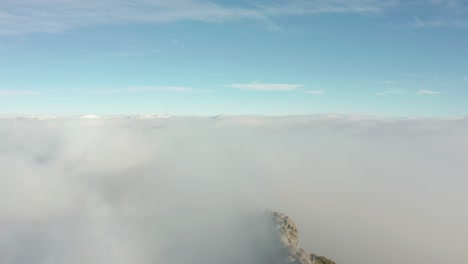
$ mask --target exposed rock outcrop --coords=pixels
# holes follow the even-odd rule
[[[299,236],[299,232],[297,227],[295,223],[286,215],[282,213],[271,211],[267,212],[272,216],[273,220],[273,224],[277,234],[277,245],[279,246],[278,251],[279,253],[276,263],[308,264],[336,264],[336,263],[327,258],[313,254],[308,254],[305,250],[300,247]]]
[[[269,210],[265,211],[256,209],[254,210],[240,213],[236,211],[221,218],[211,215],[203,215],[198,219],[189,218],[183,225],[178,224],[169,237],[186,238],[172,240],[163,252],[164,256],[162,259],[168,259],[171,261],[157,261],[151,263],[165,263],[182,264],[186,263],[203,264],[336,264],[333,261],[307,252],[301,248],[298,229],[295,223],[287,215]],[[187,225],[195,220],[195,226]]]

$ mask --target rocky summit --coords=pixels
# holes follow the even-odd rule
[[[276,236],[277,254],[274,258],[273,262],[279,264],[283,263],[302,264],[336,264],[335,262],[325,257],[307,253],[305,250],[300,247],[299,232],[295,223],[285,214],[273,211],[266,212],[272,217],[273,223],[273,227],[275,230]]]
[[[205,264],[322,264],[334,264],[336,263],[324,257],[309,253],[301,247],[298,228],[291,218],[282,213],[255,208],[255,210],[242,212],[234,211],[228,214],[222,214],[222,219],[217,215],[202,216],[194,223],[201,223],[194,228],[186,223],[192,223],[194,219],[187,219],[182,225],[178,224],[176,231],[180,233],[169,234],[168,239],[173,236],[179,238],[172,241],[163,252],[162,261],[156,261],[150,263],[161,263],[182,264],[186,263]]]

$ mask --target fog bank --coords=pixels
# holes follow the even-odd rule
[[[466,242],[468,235],[468,165],[468,119],[400,119],[329,115],[323,116],[262,117],[252,116],[181,117],[140,119],[120,118],[49,118],[45,120],[12,117],[0,118],[0,263],[22,264],[89,263],[141,264],[154,263],[186,264],[227,263],[254,263],[258,258],[258,244],[246,242],[262,223],[252,224],[246,220],[259,209],[270,208],[289,214],[298,226],[303,248],[326,256],[340,263],[354,264],[433,263],[467,263]]]

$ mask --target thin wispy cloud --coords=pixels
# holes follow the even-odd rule
[[[387,95],[391,95],[402,94],[404,91],[400,89],[394,89],[392,90],[388,90],[380,92],[374,93],[377,95],[383,96]]]
[[[444,7],[456,10],[464,9],[465,7],[462,2],[463,0],[462,1],[456,0],[431,0],[431,3],[439,7]]]
[[[274,83],[269,83],[251,82],[253,83],[238,84],[234,84],[227,86],[236,89],[244,90],[261,91],[290,91],[298,89],[303,87],[303,85],[299,84]]]
[[[442,94],[440,93],[442,92],[438,91],[429,90],[422,89],[418,91],[418,95],[433,95]]]
[[[36,96],[40,94],[39,92],[31,90],[0,90],[0,97],[18,96]]]
[[[37,32],[58,33],[76,28],[95,25],[124,24],[132,23],[147,24],[157,24],[188,20],[210,22],[222,22],[240,19],[247,19],[266,20],[264,16],[257,11],[245,8],[228,7],[209,1],[179,0],[175,1],[155,0],[103,0],[98,2],[89,0],[72,0],[68,1],[56,0],[47,0],[41,1],[29,0],[21,1],[5,0],[0,3],[0,34],[7,34]]]
[[[119,58],[132,57],[136,57],[149,56],[157,54],[162,53],[162,51],[158,49],[154,49],[150,50],[141,50],[123,51],[107,52],[109,53],[94,54],[93,57],[100,58]]]
[[[132,23],[149,24],[157,24],[181,21],[224,22],[247,19],[260,21],[272,29],[277,28],[271,21],[274,16],[334,13],[372,13],[379,12],[394,5],[396,1],[357,0],[344,2],[339,0],[322,1],[318,0],[310,1],[297,0],[291,1],[277,1],[273,3],[236,7],[207,0],[179,0],[175,1],[157,0],[102,0],[97,2],[89,0],[71,0],[67,1],[59,0],[45,0],[41,1],[31,0],[18,1],[14,0],[2,0],[0,6],[0,35],[18,34],[32,32],[60,33],[71,29],[95,25],[124,24]]]
[[[381,12],[386,9],[396,6],[399,1],[377,0],[357,0],[353,1],[331,0],[327,1],[315,0],[297,0],[295,1],[280,1],[270,5],[264,6],[264,10],[269,14],[283,15],[288,14],[296,14],[300,15],[309,14],[338,13],[374,13]]]
[[[91,94],[99,95],[128,93],[129,94],[139,93],[156,92],[162,92],[185,93],[210,93],[213,91],[208,89],[196,89],[192,87],[176,86],[129,86],[131,87],[119,88],[113,88],[91,89],[87,89],[77,91],[79,92],[85,92]]]
[[[133,86],[125,89],[126,91],[131,92],[138,92],[159,91],[163,91],[181,93],[208,93],[213,91],[206,89],[196,89],[191,87],[175,86],[167,86],[163,87],[153,86]]]
[[[429,12],[413,12],[414,16],[408,20],[409,22],[399,27],[403,28],[424,29],[442,29],[446,28],[455,29],[464,29],[468,28],[468,20],[466,16],[468,12],[468,5],[466,1],[450,0],[432,0],[430,1],[421,1],[415,4],[419,5],[419,10],[429,10]]]
[[[286,16],[332,14],[376,14],[401,7],[404,2],[400,0],[354,0],[350,1],[336,0],[293,0],[263,1],[236,6],[211,0],[179,0],[175,1],[157,0],[102,0],[98,2],[89,0],[45,0],[41,1],[33,0],[16,1],[12,0],[2,0],[0,4],[0,35],[20,34],[34,32],[59,33],[78,28],[100,25],[141,24],[159,24],[183,21],[198,21],[210,23],[230,22],[244,20],[250,20],[262,23],[269,29],[275,30],[281,28],[273,22],[276,17]],[[468,7],[460,1],[436,1],[418,2],[420,8],[429,7],[440,9],[425,20],[415,16],[409,24],[400,27],[419,28],[433,27],[468,28],[468,21],[464,15],[467,11]],[[447,14],[456,14],[453,17]]]
[[[325,93],[325,91],[321,90],[309,90],[305,91],[306,94],[313,95],[324,95]]]
[[[418,17],[414,17],[412,22],[409,26],[409,27],[414,28],[450,28],[461,29],[468,28],[468,19],[460,18],[439,18],[427,19],[422,19]]]

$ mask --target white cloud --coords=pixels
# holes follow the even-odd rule
[[[301,0],[285,1],[279,1],[262,5],[247,5],[242,8],[207,0],[177,0],[173,1],[159,0],[102,0],[97,2],[89,0],[40,0],[2,0],[0,4],[0,34],[18,34],[32,32],[39,32],[58,33],[76,28],[98,25],[136,23],[151,24],[157,24],[188,20],[208,22],[224,22],[245,19],[256,20],[266,24],[271,29],[278,28],[269,20],[273,17],[281,15],[315,14],[324,13],[370,13],[379,12],[391,6],[394,1],[358,0],[344,2],[339,0],[322,1],[318,0],[306,1]]]
[[[465,247],[468,234],[466,151],[468,147],[468,119],[453,120],[376,118],[357,116],[326,115],[282,117],[228,116],[199,118],[175,117],[168,119],[130,120],[126,117],[113,119],[93,119],[0,120],[0,263],[16,264],[25,263],[89,263],[142,264],[157,263],[186,264],[219,263],[265,263],[251,258],[259,257],[256,244],[250,242],[249,232],[257,232],[256,225],[242,225],[242,213],[254,208],[271,208],[285,212],[298,224],[303,248],[328,256],[338,263],[358,264],[365,263],[394,264],[404,260],[409,263],[468,263]]]
[[[390,95],[401,94],[405,92],[401,89],[392,89],[394,90],[389,90],[376,93],[376,95],[382,95],[382,96],[386,95]]]
[[[268,28],[274,30],[281,28],[274,24],[274,19],[281,16],[313,15],[330,13],[339,14],[352,13],[357,14],[380,13],[393,8],[400,7],[403,2],[399,0],[355,0],[351,1],[335,0],[292,0],[264,1],[235,6],[231,4],[208,0],[177,0],[173,1],[159,0],[102,0],[98,2],[90,0],[24,0],[20,1],[12,0],[2,0],[0,6],[0,35],[20,34],[34,32],[59,33],[73,29],[97,25],[142,24],[159,24],[183,21],[200,21],[210,23],[230,22],[244,20],[254,20],[264,24]],[[422,8],[435,4],[448,7],[453,16],[449,17],[441,15],[434,18],[422,19],[416,16],[410,24],[402,25],[403,27],[422,28],[428,27],[437,28],[468,28],[468,21],[463,15],[468,9],[466,5],[458,1],[433,1],[420,3]],[[135,56],[134,52],[117,52],[115,56]]]
[[[213,91],[206,89],[196,89],[191,87],[177,86],[132,86],[124,88],[107,88],[91,89],[87,89],[79,90],[79,92],[84,92],[92,94],[103,95],[109,94],[130,93],[158,92],[163,92],[186,93],[210,93]]]
[[[234,84],[227,86],[229,87],[237,89],[245,90],[264,91],[290,91],[298,89],[303,87],[304,86],[300,84],[296,84],[274,83],[269,83],[251,82],[253,83],[239,84]]]
[[[442,93],[439,91],[435,91],[422,89],[418,91],[418,94],[421,95],[434,95]]]
[[[468,83],[468,77],[464,77],[464,81],[467,81]]]
[[[28,90],[14,90],[10,89],[12,90],[0,90],[0,97],[18,96],[36,96],[40,94],[38,91]]]
[[[321,95],[325,94],[325,91],[321,90],[308,90],[303,92],[307,93],[305,94],[314,95]]]
[[[114,24],[132,23],[155,24],[166,23],[184,20],[191,20],[209,22],[219,22],[237,19],[250,19],[265,20],[264,16],[256,11],[248,9],[223,6],[210,1],[180,0],[173,1],[157,0],[103,0],[98,2],[89,0],[72,0],[68,1],[56,0],[45,0],[41,1],[31,0],[25,0],[20,2],[11,0],[5,0],[0,3],[0,33],[6,34],[17,33],[38,32],[59,33],[67,30],[84,26]]]
[[[211,90],[203,89],[204,90],[196,89],[191,87],[173,86],[157,87],[159,86],[133,86],[125,89],[126,91],[131,92],[136,92],[157,91],[164,91],[180,93],[208,93],[212,92]]]

